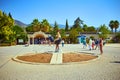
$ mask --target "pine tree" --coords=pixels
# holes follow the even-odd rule
[[[81,24],[83,24],[83,21],[78,17],[74,22],[73,28],[81,28],[82,27]]]
[[[55,20],[54,26],[54,30],[57,31],[59,30],[59,27],[56,21]]]
[[[13,19],[11,13],[8,14],[11,19]]]

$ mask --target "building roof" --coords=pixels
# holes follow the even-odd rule
[[[47,36],[44,32],[40,31],[38,32],[36,32],[32,34],[29,34],[29,37],[32,38],[48,38],[48,34]]]

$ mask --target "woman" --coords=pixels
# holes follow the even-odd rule
[[[99,43],[101,55],[103,54],[103,41],[101,37]]]
[[[61,37],[60,32],[58,29],[56,36],[55,43],[56,45],[55,52],[58,52],[59,50],[59,45],[61,41]]]

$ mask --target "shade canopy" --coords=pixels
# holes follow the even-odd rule
[[[48,34],[47,36],[44,32],[38,31],[40,32],[36,32],[31,36],[34,38],[48,38]]]

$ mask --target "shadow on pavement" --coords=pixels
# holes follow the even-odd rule
[[[119,63],[120,65],[120,61],[112,61],[109,63]]]

